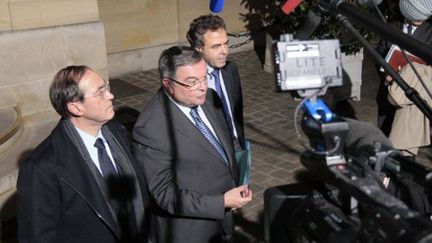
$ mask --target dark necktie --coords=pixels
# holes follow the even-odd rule
[[[137,229],[134,208],[132,202],[132,198],[133,196],[129,189],[124,189],[133,187],[132,183],[124,177],[117,177],[118,174],[111,159],[109,157],[102,139],[98,137],[94,145],[98,151],[98,158],[103,176],[107,183],[108,191],[108,201],[115,213],[115,215],[119,223],[125,242],[135,242],[134,238],[136,235]]]
[[[229,165],[228,159],[223,147],[212,132],[202,120],[199,115],[197,109],[198,108],[191,108],[190,114],[193,119],[195,123],[195,125],[198,129],[205,137],[215,149],[222,157],[228,166],[228,163]]]
[[[100,167],[102,171],[102,175],[106,178],[107,178],[111,175],[117,175],[117,173],[113,164],[111,160],[108,155],[106,150],[102,139],[98,137],[94,145],[97,148],[98,152],[98,158],[100,165]]]
[[[231,132],[233,132],[232,127],[232,119],[229,111],[227,102],[223,92],[222,89],[220,81],[219,73],[219,69],[214,69],[212,72],[212,76],[214,77],[215,81],[215,88],[218,95],[221,100],[225,117],[227,121],[228,125],[231,130]]]
[[[412,35],[413,31],[413,28],[411,24],[408,24],[407,29],[407,33],[408,35]]]
[[[236,151],[242,150],[239,144],[239,142],[235,135],[233,126],[232,122],[232,118],[228,108],[228,105],[221,86],[219,74],[219,69],[214,69],[212,72],[212,76],[214,77],[215,81],[215,88],[218,95],[221,100],[225,117],[227,121],[228,126],[233,142]]]

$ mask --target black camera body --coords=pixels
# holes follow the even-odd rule
[[[385,181],[390,180],[393,186],[399,185],[401,181],[408,179],[415,178],[410,185],[418,189],[421,195],[427,202],[429,199],[432,173],[425,167],[402,156],[390,147],[378,143],[368,146],[364,146],[357,150],[355,155],[347,154],[343,141],[349,131],[348,124],[341,118],[335,118],[331,121],[322,121],[305,114],[302,122],[302,126],[309,139],[312,146],[324,150],[319,153],[312,151],[305,151],[301,156],[301,162],[317,180],[273,188],[269,188],[265,193],[265,211],[266,239],[269,243],[288,242],[345,242],[349,243],[362,242],[372,243],[395,242],[411,242],[415,243],[432,242],[432,223],[428,217],[432,211],[428,202],[425,206],[417,207],[396,197],[394,193],[386,188]]]
[[[382,174],[372,171],[375,159],[371,159],[367,165],[360,159],[354,162],[358,158],[349,158],[346,165],[334,164],[334,168],[326,169],[327,165],[322,159],[306,151],[302,156],[302,162],[318,180],[279,186],[267,189],[264,194],[265,220],[265,240],[270,243],[305,242],[363,242],[371,243],[396,242],[411,242],[415,243],[432,242],[432,224],[427,214],[421,213],[409,207],[401,200],[397,198],[384,188],[381,182]],[[389,155],[389,159],[399,158],[398,155]]]
[[[275,44],[275,72],[276,86],[279,91],[297,91],[299,96],[307,99],[300,103],[303,107],[302,129],[307,136],[312,148],[301,155],[301,161],[315,180],[311,182],[306,182],[270,188],[265,191],[264,198],[265,222],[265,237],[268,243],[291,242],[332,242],[363,243],[408,242],[419,243],[432,242],[432,223],[429,216],[432,212],[430,201],[432,172],[424,166],[403,157],[389,146],[379,143],[371,143],[355,149],[354,153],[347,151],[345,141],[352,131],[347,121],[332,113],[328,108],[317,96],[325,93],[327,87],[341,85],[340,53],[338,46],[328,40],[302,41],[295,41],[290,38],[281,38],[281,42]],[[313,69],[305,71],[303,64],[312,57],[321,61],[313,63]],[[410,196],[418,197],[422,203],[416,203],[403,193],[405,189],[412,191]],[[368,136],[368,131],[359,131]]]

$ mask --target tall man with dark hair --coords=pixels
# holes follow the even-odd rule
[[[108,85],[99,75],[86,66],[70,66],[60,70],[55,76],[50,89],[50,97],[53,107],[61,116],[61,120],[51,133],[32,153],[20,168],[17,186],[17,199],[18,237],[20,242],[39,242],[43,243],[72,242],[88,243],[105,242],[146,242],[146,232],[144,224],[144,212],[148,199],[145,183],[142,173],[130,151],[128,131],[119,124],[108,122],[114,117],[113,96]]]
[[[245,140],[243,118],[243,106],[241,84],[239,73],[236,64],[227,60],[229,50],[228,45],[228,38],[226,30],[226,26],[222,18],[216,15],[209,14],[201,16],[193,20],[187,33],[187,38],[191,46],[202,54],[208,66],[208,71],[210,75],[208,87],[216,91],[221,100],[224,113],[237,151],[245,148]]]
[[[233,144],[219,99],[214,91],[207,89],[208,76],[206,63],[199,52],[189,47],[174,46],[162,52],[159,61],[159,71],[162,87],[141,113],[133,130],[133,140],[135,156],[143,165],[152,200],[151,207],[151,239],[153,243],[231,242],[234,229],[232,209],[239,208],[251,201],[253,195],[246,186],[238,186],[238,169],[235,161]]]

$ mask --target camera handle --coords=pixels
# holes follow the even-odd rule
[[[342,154],[343,146],[343,140],[348,132],[349,127],[347,122],[337,117],[321,99],[315,97],[307,100],[303,103],[304,116],[302,122],[302,129],[309,139],[311,146],[317,154],[324,155],[330,158],[334,156],[338,156]]]

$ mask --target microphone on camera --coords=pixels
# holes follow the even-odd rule
[[[281,7],[282,11],[287,15],[294,11],[297,6],[304,0],[287,0]]]
[[[216,13],[217,13],[221,12],[224,6],[224,0],[210,0],[210,4],[209,7],[211,11],[211,12]]]
[[[349,131],[344,140],[345,144],[345,151],[350,154],[356,155],[362,151],[365,147],[372,146],[374,142],[378,142],[388,147],[392,147],[392,145],[388,138],[384,134],[380,129],[366,122],[359,121],[354,119],[344,118],[347,123],[348,121],[349,127]]]

